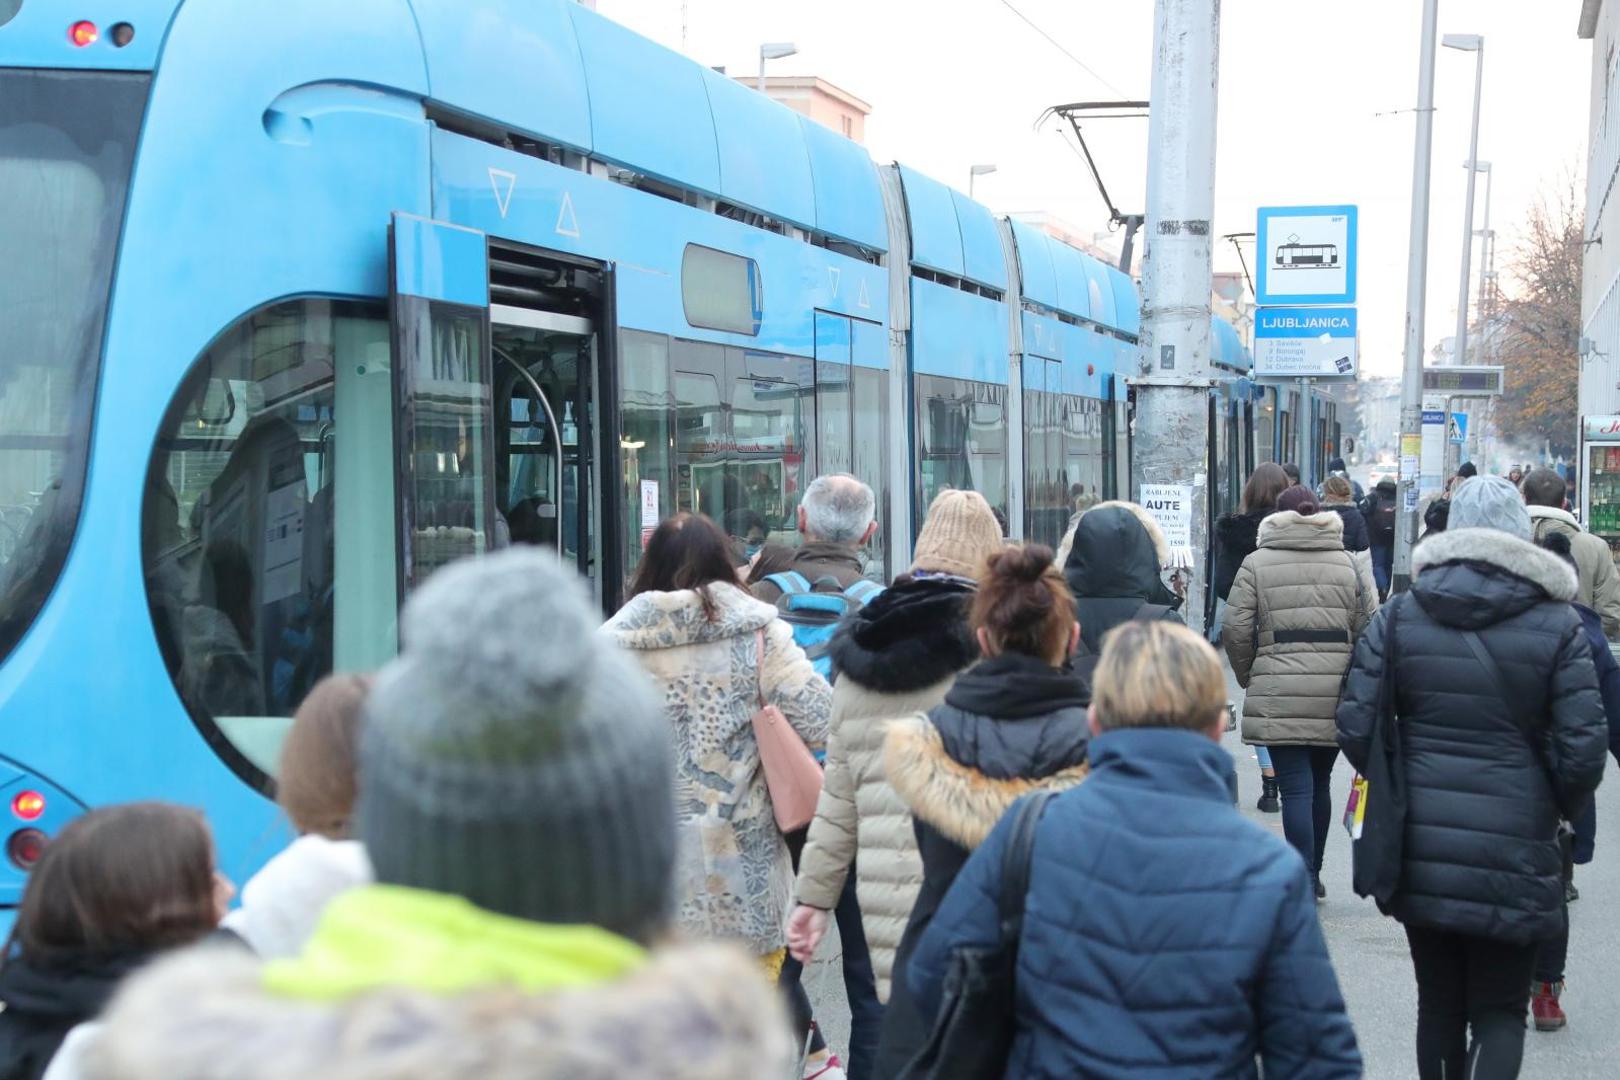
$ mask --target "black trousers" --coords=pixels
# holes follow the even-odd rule
[[[1512,1080],[1519,1075],[1525,1032],[1525,1022],[1538,946],[1534,943],[1523,945],[1427,928],[1406,927],[1419,995],[1417,1038],[1418,1069],[1421,1080]]]

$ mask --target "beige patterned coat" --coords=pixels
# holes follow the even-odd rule
[[[710,621],[696,591],[650,592],[636,596],[605,625],[604,632],[634,655],[661,689],[675,751],[678,842],[675,895],[678,925],[693,937],[741,940],[762,956],[782,948],[793,880],[790,856],[775,822],[751,722],[760,695],[777,706],[812,750],[826,746],[832,691],[792,639],[791,627],[777,618],[776,609],[727,584],[712,588],[716,612]],[[756,661],[757,637],[763,633],[763,667]]]

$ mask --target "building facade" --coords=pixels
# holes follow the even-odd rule
[[[857,143],[864,143],[865,120],[872,110],[870,104],[824,79],[813,76],[768,76],[763,80],[767,96]],[[756,77],[738,77],[738,81],[753,88],[760,82]]]
[[[1579,396],[1579,412],[1581,416],[1620,414],[1620,249],[1620,131],[1620,84],[1615,77],[1620,60],[1620,0],[1581,0],[1578,35],[1593,42],[1585,213],[1586,245],[1583,258],[1582,301],[1582,333]]]

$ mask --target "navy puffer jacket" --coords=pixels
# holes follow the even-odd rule
[[[1267,1077],[1321,1080],[1362,1076],[1361,1058],[1317,919],[1305,865],[1289,846],[1233,808],[1231,756],[1202,734],[1166,728],[1109,731],[1091,741],[1088,781],[1051,801],[1037,829],[1016,972],[1016,1034],[1005,1076],[1013,1080],[1129,1077],[1133,1080],[1258,1077],[1257,1057]],[[956,947],[995,945],[1003,864],[1013,815],[1008,814],[967,862],[916,950],[908,975],[920,1003],[929,1014],[938,1010],[948,954]]]
[[[1562,863],[1557,834],[1560,818],[1580,814],[1602,776],[1607,740],[1606,722],[1592,656],[1579,618],[1569,602],[1576,590],[1575,572],[1557,556],[1501,531],[1471,528],[1434,535],[1414,552],[1413,601],[1384,607],[1359,641],[1336,715],[1340,743],[1354,767],[1365,768],[1375,721],[1392,609],[1397,612],[1395,692],[1409,794],[1402,879],[1388,911],[1403,923],[1519,943],[1548,939],[1561,929]],[[1506,700],[1468,646],[1463,630],[1474,630],[1501,673]]]

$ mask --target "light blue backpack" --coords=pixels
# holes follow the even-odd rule
[[[770,575],[765,578],[782,592],[776,603],[781,616],[792,628],[794,640],[806,654],[817,672],[831,683],[832,679],[831,660],[828,649],[840,623],[847,615],[861,609],[884,589],[880,584],[863,579],[844,587],[833,576],[823,576],[812,583],[801,573],[791,570]]]

